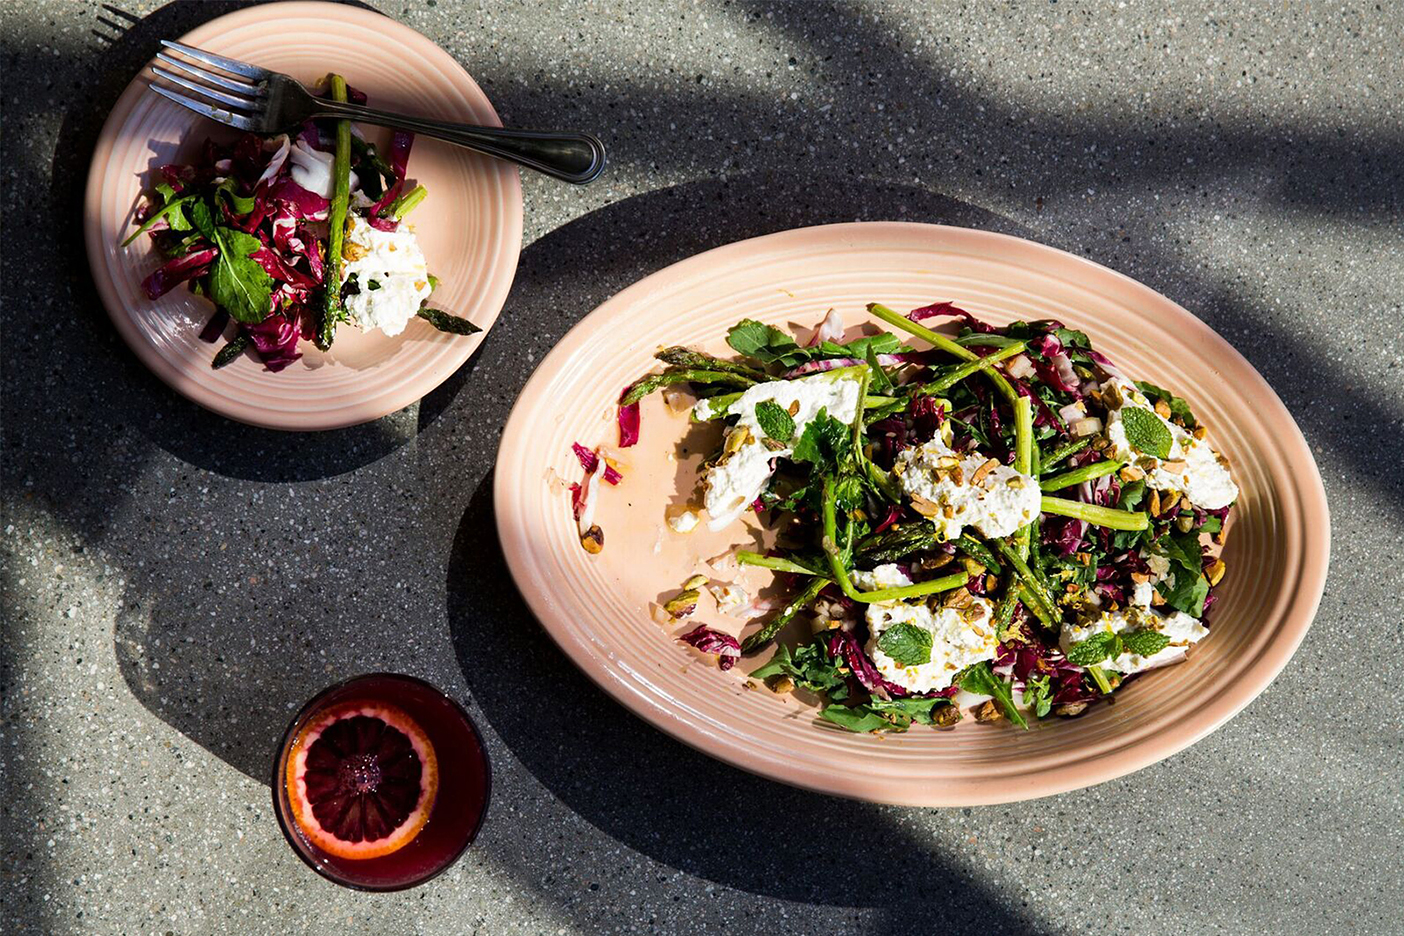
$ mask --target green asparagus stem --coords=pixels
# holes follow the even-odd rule
[[[1088,447],[1092,441],[1090,437],[1086,437],[1079,440],[1068,443],[1055,450],[1047,459],[1043,460],[1042,467],[1044,471],[1051,470],[1056,464]]]
[[[665,386],[680,383],[719,383],[745,387],[753,385],[754,381],[749,378],[739,374],[710,370],[684,369],[646,376],[633,385],[620,400],[620,405],[627,405],[638,401],[653,392]]]
[[[699,401],[698,407],[694,409],[692,416],[693,421],[702,422],[720,418],[726,415],[726,411],[742,396],[742,391],[733,393],[722,394]],[[871,409],[893,403],[897,398],[877,395],[869,395],[864,398],[864,409]]]
[[[350,121],[344,119],[336,120],[337,131],[333,181],[334,187],[328,222],[328,251],[324,281],[323,312],[315,345],[326,351],[332,344],[336,327],[345,314],[340,295],[343,243],[349,199],[350,152],[351,146]],[[344,77],[334,74],[330,78],[332,99],[341,102],[347,101],[347,86]]]
[[[995,574],[1002,572],[1002,567],[995,555],[985,544],[968,533],[963,533],[956,543],[957,548],[965,553]]]
[[[1045,479],[1040,480],[1040,489],[1045,492],[1052,492],[1114,473],[1123,467],[1123,463],[1116,461],[1102,461],[1071,470]]]
[[[894,562],[914,553],[933,548],[938,543],[934,526],[926,521],[895,525],[880,533],[871,534],[858,543],[855,549],[855,556],[863,561],[878,564]]]
[[[1030,398],[1021,395],[1014,403],[1015,441],[1015,454],[1014,469],[1022,474],[1031,475],[1032,471],[1033,426],[1032,405]],[[1030,530],[1027,524],[1020,527],[1015,534],[1015,548],[1021,559],[1027,560],[1030,550]]]
[[[389,206],[389,215],[397,221],[409,214],[427,195],[427,189],[422,185],[416,185],[413,189],[398,196]]]
[[[770,642],[800,611],[809,606],[829,583],[829,579],[822,577],[815,577],[807,583],[806,587],[787,604],[778,615],[758,630],[742,641],[741,648],[742,653],[750,653]]]
[[[357,136],[351,135],[351,144],[357,155],[367,162],[382,176],[388,179],[394,179],[396,175],[393,169],[389,164],[379,153],[374,145]]]
[[[1087,667],[1087,673],[1091,676],[1101,692],[1106,695],[1112,694],[1113,688],[1104,671],[1097,665]]]
[[[1026,346],[1022,341],[975,360],[959,365],[937,380],[921,385],[916,392],[922,395],[937,395],[981,370],[987,370],[997,363],[1022,352]]]
[[[1039,619],[1049,626],[1055,627],[1059,616],[1055,603],[1047,594],[1042,584],[1016,549],[1003,540],[997,539],[992,542],[999,551],[1010,563],[1019,581],[1028,597],[1021,597]]]
[[[1118,530],[1138,531],[1146,529],[1149,525],[1149,517],[1143,512],[1134,512],[1087,504],[1080,502],[1044,495],[1042,499],[1041,510],[1045,513],[1075,518],[1095,525]]]
[[[416,314],[438,330],[443,332],[460,335],[473,335],[483,330],[466,319],[443,311],[425,307],[420,309]]]
[[[823,548],[828,557],[833,578],[845,595],[852,600],[862,603],[874,603],[923,596],[951,590],[961,587],[970,579],[964,571],[959,573],[907,586],[879,589],[866,592],[858,591],[851,581],[844,559],[837,545],[836,499],[834,481],[831,477],[825,479],[822,498],[823,530]]]
[[[825,575],[823,569],[806,564],[790,559],[780,557],[766,556],[752,551],[740,550],[734,554],[738,564],[767,568],[772,570],[804,575]]]
[[[251,342],[247,335],[241,332],[227,342],[213,358],[211,364],[212,369],[219,369],[233,362],[248,348]]]
[[[1048,610],[1024,583],[1018,583],[1012,589],[1028,609],[1040,622],[1044,627],[1055,631],[1059,629],[1059,621],[1054,617],[1050,617]]]
[[[1026,344],[1022,340],[1000,335],[985,333],[975,333],[958,337],[955,342],[965,347],[987,347],[1002,348]]]
[[[739,374],[757,382],[767,381],[771,379],[767,374],[752,367],[718,358],[680,346],[674,346],[659,351],[655,354],[656,358],[672,365],[688,368]]]
[[[896,327],[925,340],[937,347],[963,360],[969,361],[980,360],[977,355],[949,338],[910,320],[889,308],[877,303],[873,303],[868,306],[870,313]],[[987,372],[998,390],[1012,404],[1017,400],[1018,394],[998,370],[990,368]]]

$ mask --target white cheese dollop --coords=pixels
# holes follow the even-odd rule
[[[942,438],[937,437],[919,447],[906,449],[899,455],[894,471],[899,475],[902,488],[908,496],[918,498],[936,506],[937,514],[929,518],[946,540],[958,538],[966,525],[974,526],[985,537],[1008,536],[1037,517],[1041,507],[1041,493],[1036,480],[1005,464],[988,471],[977,484],[974,478],[988,459],[979,453],[958,458]]]
[[[1155,413],[1153,405],[1143,393],[1132,384],[1123,380],[1114,380],[1122,398],[1122,406],[1109,410],[1106,433],[1110,446],[1107,453],[1118,460],[1138,465],[1142,459],[1149,459],[1155,464],[1146,474],[1147,487],[1159,490],[1180,492],[1190,503],[1205,509],[1214,510],[1229,506],[1237,499],[1239,491],[1229,472],[1206,441],[1195,439],[1193,435]],[[1128,406],[1148,411],[1170,430],[1173,441],[1167,458],[1161,459],[1133,450],[1127,438],[1122,413]],[[1169,462],[1173,470],[1164,467]]]
[[[985,598],[973,597],[969,609],[933,608],[921,601],[906,602],[898,601],[868,604],[865,614],[870,634],[866,649],[883,678],[914,692],[938,691],[949,686],[957,673],[975,663],[994,658],[998,652],[998,641],[993,622],[993,606]],[[904,668],[877,647],[882,635],[890,627],[903,623],[911,624],[932,633],[932,654],[930,662]],[[895,564],[885,564],[870,571],[854,571],[854,583],[863,591],[913,584]]]
[[[333,165],[335,157],[333,153],[321,151],[311,148],[300,137],[292,146],[286,157],[291,161],[291,176],[294,182],[303,188],[327,199],[332,199],[334,192]],[[354,192],[359,189],[359,180],[353,171],[350,175],[350,191]]]
[[[756,405],[769,400],[787,411],[793,407],[794,435],[791,442],[798,441],[806,426],[823,410],[831,417],[843,423],[853,423],[859,403],[860,383],[855,372],[842,370],[822,373],[793,380],[770,381],[752,386],[727,408],[727,414],[739,417],[737,424],[728,430],[722,458],[707,470],[704,479],[706,488],[705,505],[709,516],[708,529],[718,530],[735,520],[760,496],[774,472],[774,461],[793,453],[790,444],[771,449],[764,444],[766,436],[755,416]],[[744,441],[738,445],[732,437],[745,432]]]
[[[1075,645],[1101,632],[1118,633],[1129,630],[1153,629],[1170,638],[1170,643],[1157,653],[1150,656],[1141,656],[1127,651],[1115,658],[1097,664],[1103,669],[1128,675],[1175,662],[1184,655],[1186,648],[1207,636],[1210,632],[1200,621],[1178,610],[1167,616],[1141,608],[1131,608],[1124,611],[1104,612],[1096,619],[1085,625],[1070,622],[1064,625],[1060,639],[1060,645],[1065,654]]]
[[[426,260],[411,230],[402,222],[395,231],[381,231],[371,226],[358,214],[349,218],[344,246],[343,285],[354,274],[359,291],[344,297],[345,306],[357,324],[364,330],[379,329],[388,336],[400,334],[431,293]]]
[[[676,533],[684,534],[689,533],[696,528],[700,521],[699,513],[691,509],[684,509],[667,517],[668,526]]]
[[[721,583],[707,585],[715,601],[719,612],[727,614],[747,604],[750,598],[744,587],[733,583]]]

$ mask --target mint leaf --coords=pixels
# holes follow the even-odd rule
[[[819,713],[821,718],[854,732],[862,733],[883,730],[904,730],[910,723],[910,718],[897,725],[873,711],[869,706],[861,705],[852,707],[841,705],[827,705]]]
[[[1168,457],[1173,441],[1173,437],[1170,431],[1156,414],[1148,410],[1128,405],[1121,410],[1121,417],[1128,441],[1132,448],[1142,453],[1163,459]]]
[[[1073,664],[1085,667],[1094,665],[1116,655],[1120,642],[1118,635],[1108,632],[1101,632],[1071,647],[1067,653],[1067,659]]]
[[[1023,728],[1028,728],[1027,722],[1014,704],[1009,683],[995,676],[987,660],[971,666],[957,675],[955,681],[960,688],[973,694],[990,696],[995,700],[1011,723]]]
[[[1197,571],[1192,574],[1182,571],[1176,573],[1174,586],[1166,591],[1163,584],[1157,588],[1165,599],[1167,605],[1196,618],[1202,616],[1204,603],[1209,589],[1207,579]]]
[[[1164,400],[1170,408],[1173,417],[1190,429],[1198,425],[1187,402],[1164,388],[1145,381],[1135,381],[1135,386],[1153,402],[1157,400]]]
[[[931,661],[933,638],[930,631],[910,623],[900,623],[886,630],[878,640],[877,648],[896,662],[899,666],[908,667],[926,664]]]
[[[1177,533],[1164,536],[1157,542],[1157,546],[1165,555],[1191,575],[1198,575],[1202,569],[1202,551],[1197,532]]]
[[[211,299],[238,321],[253,324],[261,322],[271,313],[272,278],[250,255],[261,249],[263,245],[257,238],[232,228],[218,227],[215,232],[220,253],[211,272]]]
[[[1144,629],[1133,631],[1123,632],[1121,636],[1127,650],[1132,653],[1144,657],[1152,656],[1165,648],[1171,642],[1169,637],[1154,630]]]
[[[745,319],[730,329],[727,336],[727,342],[734,350],[743,355],[768,364],[779,361],[789,364],[784,358],[800,350],[793,338],[776,328],[754,320]]]
[[[778,442],[787,444],[793,439],[796,427],[793,419],[786,410],[773,401],[763,400],[755,406],[755,417],[760,427],[766,436]]]

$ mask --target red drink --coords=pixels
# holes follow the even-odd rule
[[[486,752],[476,728],[460,706],[431,685],[410,676],[372,673],[331,686],[306,704],[287,729],[275,761],[272,788],[276,815],[292,848],[317,872],[343,886],[378,891],[403,889],[423,883],[449,867],[471,843],[481,825],[490,794],[490,772]]]

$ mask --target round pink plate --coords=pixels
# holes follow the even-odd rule
[[[909,805],[971,805],[1021,800],[1083,787],[1132,772],[1185,748],[1237,713],[1266,687],[1298,647],[1319,604],[1328,565],[1330,526],[1322,482],[1304,439],[1278,397],[1243,357],[1195,316],[1145,286],[1089,261],[1029,241],[967,229],[905,223],[853,223],[793,230],[717,248],[666,268],[614,296],[574,327],[544,360],[525,388],[506,426],[496,466],[495,509],[500,537],[512,575],[536,616],[574,662],[615,698],[657,727],[717,758],[776,780],[847,797]],[[992,322],[1051,317],[1081,329],[1130,375],[1174,389],[1188,399],[1231,464],[1243,492],[1223,555],[1229,569],[1214,610],[1211,635],[1184,663],[1148,674],[1081,718],[1048,720],[1029,732],[966,720],[947,733],[922,727],[887,737],[853,734],[816,719],[811,700],[774,694],[745,676],[763,656],[725,672],[675,638],[701,622],[738,634],[747,625],[719,614],[708,596],[682,627],[656,624],[650,610],[696,572],[726,580],[705,562],[735,545],[765,543],[753,519],[718,533],[675,534],[664,523],[666,510],[696,499],[697,464],[716,441],[715,427],[694,427],[656,394],[643,402],[641,443],[616,452],[624,480],[616,487],[602,485],[596,518],[604,532],[604,551],[588,555],[579,543],[565,484],[583,476],[570,444],[616,446],[613,403],[624,386],[658,366],[651,356],[658,346],[682,344],[725,355],[726,329],[745,316],[788,328],[812,329],[832,306],[851,328],[872,325],[864,305],[876,301],[901,310],[948,299]],[[770,581],[747,572],[752,589]]]
[[[502,308],[515,272],[522,234],[522,202],[517,167],[439,141],[418,137],[410,157],[409,176],[427,186],[429,196],[410,217],[433,272],[442,280],[432,304],[470,319],[484,331],[469,337],[442,334],[417,319],[395,338],[344,326],[327,354],[304,340],[301,360],[279,373],[271,373],[249,355],[216,372],[209,363],[219,345],[199,341],[198,334],[213,306],[180,287],[154,302],[145,297],[139,282],[160,263],[145,237],[124,248],[120,247],[153,169],[195,155],[206,137],[227,138],[234,133],[148,91],[152,74],[145,69],[121,95],[103,128],[91,162],[85,198],[84,234],[93,279],[115,326],[143,362],[173,388],[204,407],[241,422],[285,430],[323,430],[367,422],[414,403],[448,377],[472,355]],[[423,35],[371,10],[333,3],[294,2],[255,6],[212,20],[180,39],[187,44],[280,71],[310,85],[334,70],[383,109],[494,126],[501,123],[485,94],[457,62]],[[384,131],[363,127],[372,140],[387,138]]]

